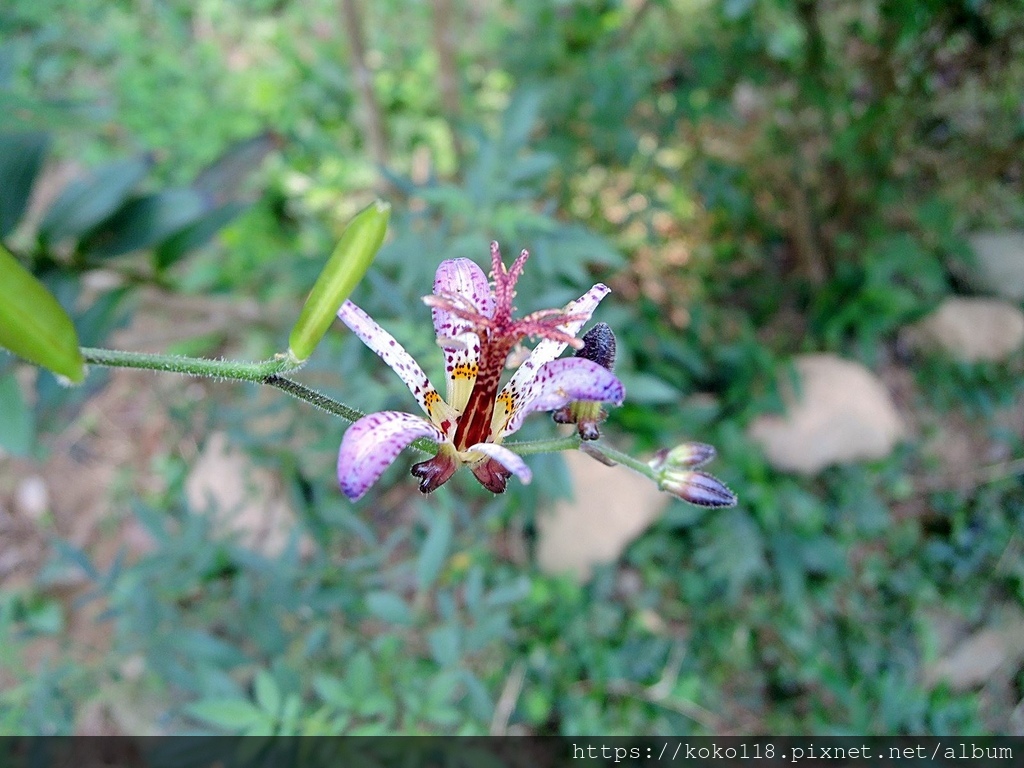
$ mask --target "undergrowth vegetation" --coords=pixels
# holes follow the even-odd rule
[[[106,250],[95,227],[54,244],[39,236],[41,208],[3,238],[73,311],[81,335],[98,343],[171,296],[225,305],[220,321],[155,351],[265,359],[277,349],[346,220],[379,195],[393,204],[389,239],[353,297],[439,379],[441,359],[422,297],[442,258],[485,259],[489,241],[533,253],[518,290],[524,308],[564,305],[600,279],[614,289],[598,317],[616,330],[626,405],[611,412],[606,431],[638,456],[694,438],[718,447],[717,471],[741,499],[733,510],[704,510],[673,501],[650,528],[588,582],[543,573],[532,554],[538,515],[572,494],[560,454],[529,457],[535,481],[495,497],[462,473],[431,497],[419,496],[402,460],[357,504],[339,494],[332,469],[343,425],[304,405],[252,387],[172,380],[137,407],[164,420],[159,441],[137,448],[144,460],[107,473],[94,527],[114,546],[87,546],[55,511],[34,521],[47,547],[8,571],[0,543],[0,732],[429,733],[650,734],[768,733],[867,734],[1020,732],[1021,669],[1013,656],[998,682],[958,688],[935,677],[951,624],[968,635],[1024,602],[1021,359],[973,365],[902,348],[899,331],[965,288],[972,265],[968,232],[1024,225],[1024,18],[1014,0],[595,0],[360,4],[372,99],[361,92],[341,2],[15,0],[0,10],[0,99],[5,131],[46,131],[52,140],[48,194],[127,157],[147,158],[136,195],[193,189],[211,174],[237,207],[193,243],[153,237]],[[780,411],[794,353],[837,352],[898,383],[910,437],[890,457],[798,477],[772,468],[746,431],[755,416]],[[42,474],[60,452],[91,452],[89,438],[134,406],[104,398],[105,377],[71,391],[0,356],[0,498],[11,498],[19,475]],[[295,515],[273,546],[222,521],[232,511],[190,506],[189,479],[208,436],[219,433],[273,478],[274,493]],[[402,384],[339,323],[303,370],[304,380],[368,412],[411,407]],[[968,442],[967,462],[946,460],[951,430]],[[451,4],[447,44],[434,32],[433,13]],[[528,439],[555,433],[539,417],[522,429]],[[136,543],[119,534],[131,520]]]

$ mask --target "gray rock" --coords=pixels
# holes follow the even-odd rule
[[[750,437],[762,446],[770,464],[778,469],[813,474],[832,464],[844,464],[881,458],[889,454],[905,433],[905,427],[884,385],[872,372],[859,363],[828,354],[812,354],[798,357],[795,362],[801,387],[799,399],[787,384],[782,388],[787,410],[784,415],[764,415],[754,420],[749,430]]]
[[[295,524],[295,516],[281,489],[279,480],[271,471],[255,466],[242,451],[231,445],[225,432],[216,432],[211,434],[203,451],[191,470],[185,484],[185,495],[194,512],[215,515],[218,535],[236,534],[242,543],[270,556],[276,556],[284,550]],[[304,538],[303,547],[308,546]]]
[[[977,264],[964,274],[964,278],[975,289],[994,294],[1008,299],[1020,301],[1024,299],[1024,230],[1005,230],[975,233],[968,238],[976,257]]]
[[[1024,615],[1017,606],[1005,605],[996,610],[990,623],[964,639],[949,652],[925,670],[926,682],[932,685],[945,681],[954,691],[964,691],[984,685],[997,675],[1010,680],[1015,676],[1020,661],[1024,656]]]
[[[905,331],[905,338],[916,348],[940,351],[958,360],[969,363],[1006,360],[1024,344],[1024,313],[1016,306],[1000,299],[952,297],[945,300],[935,311]]]
[[[571,476],[574,498],[572,502],[558,502],[552,510],[542,511],[537,520],[538,537],[537,556],[541,569],[549,573],[571,573],[581,582],[586,581],[595,565],[614,562],[628,545],[649,527],[662,512],[669,499],[668,495],[659,491],[655,483],[622,466],[608,467],[579,452],[567,452],[564,456]]]

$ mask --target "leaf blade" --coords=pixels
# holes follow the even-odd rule
[[[39,131],[0,134],[0,238],[5,237],[14,230],[27,208],[34,182],[41,168],[50,143],[50,138],[47,133]]]
[[[85,375],[84,362],[79,347],[77,332],[69,316],[50,292],[0,244],[0,345],[27,360],[68,378],[74,382],[81,382]]]
[[[72,237],[79,237],[87,232],[116,212],[128,197],[132,189],[141,181],[152,166],[153,158],[148,154],[115,162],[102,167],[88,177],[74,181],[66,187],[45,214],[39,228],[39,234],[42,241],[51,243]]]

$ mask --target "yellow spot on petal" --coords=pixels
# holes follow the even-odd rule
[[[451,374],[451,379],[475,379],[478,372],[478,367],[476,363],[459,363],[453,367]]]
[[[509,391],[500,393],[496,400],[491,421],[491,432],[492,440],[497,443],[501,441],[501,434],[507,426],[513,412],[514,402],[514,394]]]
[[[466,407],[475,384],[478,372],[478,364],[474,362],[461,362],[454,365],[448,376],[448,401],[455,410],[461,413]]]

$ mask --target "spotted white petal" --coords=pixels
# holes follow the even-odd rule
[[[357,421],[346,431],[340,448],[337,467],[339,484],[346,496],[354,501],[362,497],[404,448],[417,438],[424,437],[439,443],[444,442],[445,436],[439,429],[421,417],[401,412],[385,411],[367,415]]]
[[[548,339],[544,339],[538,343],[530,355],[520,366],[499,393],[495,410],[495,418],[491,424],[503,424],[509,418],[515,403],[541,366],[556,359],[564,350],[568,344]],[[610,293],[610,288],[598,282],[583,296],[565,306],[564,313],[579,316],[576,320],[557,327],[574,336],[590,318],[592,314],[603,298]]]
[[[486,455],[499,463],[515,475],[525,484],[529,484],[532,479],[532,472],[521,456],[502,446],[492,443],[478,443],[467,449],[468,453],[478,452]]]
[[[442,307],[435,307],[431,309],[436,336],[445,356],[445,372],[447,384],[446,401],[456,410],[460,412],[465,408],[477,376],[480,350],[480,340],[475,332],[471,321],[461,317]],[[493,316],[495,305],[486,275],[480,267],[470,259],[458,258],[443,261],[436,271],[433,290],[435,296],[459,297],[464,303],[486,317]]]
[[[413,394],[420,406],[434,424],[446,430],[455,423],[455,412],[442,398],[430,382],[421,367],[394,337],[378,325],[366,312],[350,301],[346,301],[338,311],[338,317],[372,350],[395,371]]]
[[[607,402],[617,405],[622,404],[625,394],[623,385],[613,373],[595,362],[577,357],[567,357],[547,362],[537,370],[533,378],[513,403],[513,407],[504,424],[495,424],[492,420],[492,429],[497,428],[495,434],[506,436],[518,430],[528,413],[555,410],[577,400]]]

